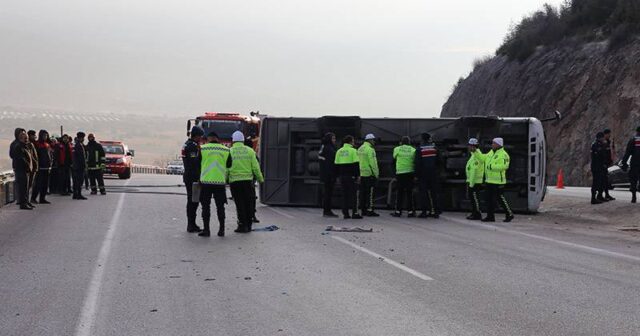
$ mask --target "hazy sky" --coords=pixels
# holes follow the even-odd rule
[[[543,5],[542,0],[464,0],[452,1],[382,0],[328,0],[316,1],[294,0],[206,0],[180,1],[158,0],[97,1],[85,0],[0,0],[0,106],[7,105],[59,108],[76,110],[194,115],[202,111],[259,111],[280,116],[314,116],[326,114],[347,114],[369,116],[437,116],[454,83],[470,71],[473,59],[492,53],[502,40],[510,24]],[[558,5],[563,0],[545,1]]]

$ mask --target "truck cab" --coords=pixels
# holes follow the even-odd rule
[[[253,145],[253,149],[258,153],[258,147],[260,135],[260,119],[257,112],[251,112],[249,116],[234,112],[206,112],[205,114],[194,119],[188,120],[187,125],[187,132],[189,133],[192,126],[197,125],[204,129],[205,135],[212,131],[216,133],[223,144],[230,146],[232,142],[232,134],[236,131],[241,131],[247,137],[251,137]]]
[[[128,148],[128,146],[122,142],[118,141],[102,141],[100,142],[104,149],[106,157],[106,166],[104,172],[106,174],[118,175],[119,179],[128,179],[131,177],[132,165],[134,154],[134,150]]]

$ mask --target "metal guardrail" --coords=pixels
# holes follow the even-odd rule
[[[156,167],[158,166],[144,165],[132,165],[132,173],[137,174],[157,174],[164,175],[168,174],[168,170],[166,168]]]
[[[15,201],[14,179],[14,175],[13,171],[6,171],[4,172],[0,172],[0,207]]]

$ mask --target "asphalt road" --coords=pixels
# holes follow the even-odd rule
[[[535,217],[518,216],[513,223],[489,225],[464,220],[464,214],[449,214],[438,220],[392,219],[385,210],[380,218],[359,221],[321,218],[317,209],[259,207],[260,225],[278,225],[281,231],[233,234],[235,218],[233,206],[228,206],[229,223],[226,238],[203,238],[184,232],[184,198],[178,176],[137,176],[129,181],[108,180],[110,194],[79,201],[51,196],[54,203],[31,212],[19,211],[12,206],[0,209],[0,335],[460,335],[640,335],[640,245],[605,238],[583,237],[576,233],[560,233],[536,228]],[[322,233],[327,225],[358,225],[375,229],[372,233]]]

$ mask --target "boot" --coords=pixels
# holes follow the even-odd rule
[[[410,211],[407,217],[409,218],[413,218],[417,217],[417,216],[415,211],[411,211],[411,213]]]
[[[260,223],[260,220],[254,215],[252,218],[252,223]]]
[[[602,193],[598,193],[597,200],[601,202],[602,203],[610,201],[604,198]]]
[[[429,217],[426,211],[422,211],[418,217],[421,218],[427,218]]]
[[[512,214],[508,214],[503,221],[506,222],[510,222],[514,219],[514,215]]]
[[[97,193],[97,191],[95,190],[91,190],[90,194],[92,195],[96,195]]]
[[[353,219],[363,219],[363,218],[360,214],[356,213],[355,213],[350,217]]]
[[[390,215],[394,217],[401,217],[402,215],[403,214],[399,211],[395,211],[390,214]]]
[[[466,217],[467,220],[481,220],[482,218],[481,214],[479,213],[474,213]]]
[[[495,217],[493,216],[487,216],[484,218],[480,220],[483,222],[495,222]]]
[[[632,198],[631,203],[635,203],[637,202],[636,193],[637,192],[633,192],[632,194]]]
[[[346,213],[343,214],[343,219],[351,219],[351,218],[350,214]]]
[[[615,198],[611,196],[608,192],[606,192],[605,196],[605,200],[606,199],[609,201],[617,200]]]
[[[39,203],[42,204],[51,204],[51,202],[50,202],[45,199],[40,199]]]
[[[221,221],[220,223],[219,230],[217,234],[218,237],[224,237],[225,233],[225,226],[224,221]]]
[[[323,217],[332,218],[338,217],[338,215],[337,215],[331,211],[327,211],[323,212]]]
[[[27,204],[20,204],[20,207],[18,207],[22,210],[33,210],[33,208],[28,206]]]
[[[210,232],[208,231],[203,230],[202,232],[198,233],[198,236],[203,237],[210,237]]]
[[[599,204],[603,203],[603,202],[594,197],[591,198],[591,203],[592,205]]]

